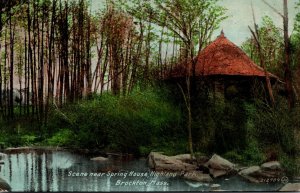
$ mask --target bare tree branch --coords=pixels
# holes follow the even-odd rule
[[[275,12],[283,18],[286,17],[281,13],[275,8],[271,5],[265,0],[261,0]]]

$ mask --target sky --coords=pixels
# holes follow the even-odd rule
[[[236,44],[240,46],[247,38],[247,37],[251,37],[251,33],[248,27],[249,25],[253,30],[253,20],[251,4],[251,0],[221,0],[220,4],[228,9],[227,12],[229,18],[222,22],[221,29],[223,28],[226,37]],[[261,18],[266,15],[272,18],[276,26],[283,28],[283,21],[282,17],[275,12],[261,0],[252,0],[252,2],[255,14],[256,21],[259,26],[262,20]],[[289,33],[291,34],[293,27],[296,14],[300,9],[295,8],[297,0],[288,0],[289,22]],[[283,13],[283,0],[265,0],[275,8],[281,13]],[[213,39],[217,36],[221,32],[215,32]]]
[[[253,28],[253,21],[251,3],[252,2],[256,18],[256,22],[259,24],[262,22],[261,18],[266,15],[272,18],[276,26],[283,28],[283,22],[282,17],[275,12],[261,0],[220,0],[219,4],[227,8],[227,15],[229,16],[226,20],[221,23],[220,29],[216,31],[213,35],[212,40],[216,38],[220,33],[223,28],[226,37],[231,41],[239,46],[249,37],[252,37],[248,27],[249,26]],[[296,9],[296,2],[300,2],[300,0],[288,0],[289,22],[289,33],[291,34],[293,27],[294,23],[294,19],[297,12],[300,12],[300,8]],[[265,0],[280,12],[283,13],[283,0]],[[92,4],[92,11],[96,11],[102,7],[105,0],[90,0]]]

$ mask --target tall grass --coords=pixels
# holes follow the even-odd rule
[[[155,147],[162,141],[167,141],[175,135],[179,137],[185,134],[181,127],[182,123],[181,113],[178,107],[168,101],[168,95],[165,90],[158,88],[150,88],[146,90],[135,89],[132,93],[127,96],[115,96],[109,93],[105,93],[101,96],[97,95],[90,100],[82,101],[78,103],[67,106],[59,110],[55,110],[52,115],[48,125],[48,130],[55,132],[63,132],[62,128],[67,129],[72,131],[73,135],[68,136],[74,139],[66,140],[66,146],[71,144],[84,147],[96,148],[100,148],[112,151],[116,151],[136,153],[141,153],[141,148],[143,153],[150,153],[146,151],[151,151],[151,147]],[[52,138],[52,142],[56,140]]]

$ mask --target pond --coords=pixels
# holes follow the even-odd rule
[[[66,151],[29,151],[9,154],[4,158],[4,164],[1,168],[0,177],[10,184],[12,191],[196,191],[211,190],[213,184],[219,184],[221,190],[240,191],[276,191],[284,184],[278,183],[270,183],[254,184],[246,181],[237,176],[227,178],[215,179],[213,183],[198,183],[187,181],[172,173],[160,173],[151,171],[147,166],[145,158],[128,161],[120,160],[115,160],[107,162],[103,162],[91,161],[89,156],[73,153]]]

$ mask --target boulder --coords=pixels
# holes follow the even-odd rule
[[[245,178],[252,182],[256,183],[267,181],[264,179],[275,178],[281,177],[282,173],[281,171],[273,170],[268,169],[268,170],[262,168],[258,166],[253,166],[251,167],[250,167],[240,171],[239,174],[240,175]]]
[[[256,177],[259,177],[261,172],[261,168],[258,166],[251,166],[251,167],[244,169],[239,172],[239,175],[251,182],[255,183],[259,183],[261,181]]]
[[[150,168],[155,170],[158,171],[187,171],[196,170],[197,168],[197,166],[195,165],[189,164],[182,161],[178,159],[176,159],[176,156],[167,156],[160,153],[155,152],[151,152],[148,157],[148,164]]]
[[[288,183],[282,187],[279,191],[283,191],[294,192],[299,192],[300,190],[300,183]]]
[[[202,172],[198,171],[190,171],[192,172],[188,172],[184,174],[183,178],[187,180],[195,181],[200,182],[209,182],[213,181],[209,174],[203,174]]]
[[[194,163],[192,162],[196,159],[195,158],[191,159],[191,154],[179,154],[181,155],[172,156],[169,158],[174,159],[181,161],[185,163]]]
[[[238,166],[235,168],[237,172],[239,172],[248,168],[249,167],[240,166]]]
[[[235,166],[236,165],[227,160],[223,158],[216,154],[214,154],[211,158],[205,165],[209,168],[221,170],[229,171],[234,169]]]
[[[227,160],[223,158],[218,155],[214,154],[204,165],[205,166],[208,168],[210,173],[214,178],[230,174],[231,172],[232,174],[234,170],[235,172],[235,164],[234,164]]]
[[[243,176],[254,176],[258,175],[261,171],[261,168],[258,166],[252,166],[250,167],[240,171],[239,174]]]
[[[153,156],[154,152],[151,152],[148,156],[147,160],[149,168],[154,169],[155,169],[155,161],[154,160],[155,156],[154,155]]]
[[[274,171],[272,170],[281,171],[282,169],[280,163],[277,161],[269,161],[271,162],[267,162],[261,165],[261,168],[262,170],[271,171],[269,170]]]
[[[10,191],[11,189],[10,185],[4,180],[1,178],[0,179],[0,190],[6,191]]]
[[[210,169],[209,168],[209,173],[215,178],[226,175],[229,173],[225,170]]]
[[[103,162],[110,160],[108,158],[102,157],[101,156],[99,157],[91,158],[92,161],[96,161]]]

